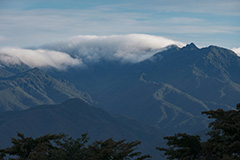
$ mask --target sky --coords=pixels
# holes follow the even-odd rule
[[[139,44],[147,43],[146,48],[156,49],[156,42],[163,48],[165,44],[177,44],[180,46],[193,42],[199,47],[206,47],[210,45],[215,45],[226,48],[231,49],[240,54],[240,0],[145,0],[20,0],[0,0],[0,50],[10,54],[27,48],[43,46],[64,42],[68,45],[71,40],[71,45],[76,44],[72,41],[77,39],[77,43],[82,42],[89,42],[90,44],[83,46],[85,47],[94,44],[100,44],[102,40],[110,46],[112,40],[118,42],[120,37],[120,44],[123,44],[127,37],[127,42],[135,44],[132,46],[123,46],[128,48],[135,47]],[[90,36],[95,37],[95,41],[89,41]],[[46,53],[42,49],[36,53]],[[121,48],[121,45],[116,46]],[[138,40],[132,38],[138,38]]]
[[[186,43],[194,42],[199,46],[217,45],[228,48],[236,48],[240,47],[240,0],[157,0],[67,0],[0,0],[0,46],[15,46],[19,47],[34,46],[56,41],[79,35],[97,35],[104,36],[108,35],[141,34],[147,34],[161,36]]]

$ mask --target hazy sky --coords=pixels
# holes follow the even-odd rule
[[[40,46],[40,45],[66,39],[70,37],[81,35],[95,35],[99,36],[120,35],[130,34],[134,33],[139,34],[148,34],[163,37],[184,43],[184,44],[192,42],[196,43],[200,47],[211,45],[217,45],[231,49],[240,47],[240,0],[0,0],[0,47],[10,46],[17,47]]]

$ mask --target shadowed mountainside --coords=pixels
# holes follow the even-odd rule
[[[123,63],[116,60],[101,60],[98,62],[89,64],[84,68],[73,68],[63,71],[59,71],[52,69],[38,70],[40,69],[30,69],[24,65],[12,67],[4,66],[1,67],[0,92],[0,102],[1,110],[13,110],[26,109],[32,106],[45,103],[49,104],[61,102],[69,98],[78,97],[94,103],[95,106],[102,108],[114,114],[121,114],[140,121],[146,124],[158,127],[162,129],[169,134],[177,132],[183,132],[194,133],[207,128],[208,121],[206,117],[202,116],[200,112],[218,108],[233,109],[230,107],[239,102],[240,92],[240,59],[233,51],[215,46],[211,46],[199,49],[193,43],[181,48],[172,45],[167,50],[157,53],[149,59],[142,62],[133,64],[129,63]]]
[[[163,128],[170,132],[196,132],[207,127],[208,122],[206,118],[201,115],[201,111],[220,108],[227,109],[233,109],[230,107],[239,102],[240,92],[240,59],[235,53],[230,50],[214,46],[199,49],[192,43],[182,48],[173,46],[166,50],[158,53],[149,59],[139,63],[133,64],[126,64],[115,61],[102,61],[92,64],[85,68],[77,68],[63,72],[52,71],[48,71],[49,74],[58,78],[66,79],[74,84],[77,88],[89,93],[97,103],[97,106],[103,108],[112,113],[119,113],[141,121],[145,123]]]
[[[94,107],[83,101],[79,99],[70,99],[58,105],[43,105],[31,108],[31,109],[20,111],[16,111],[0,112],[0,134],[1,148],[10,145],[10,138],[16,136],[16,132],[24,133],[25,136],[31,136],[36,137],[50,133],[54,134],[57,133],[64,133],[74,137],[80,137],[81,134],[88,132],[91,141],[98,140],[104,140],[111,137],[118,140],[122,139],[126,139],[130,141],[138,140],[142,141],[141,150],[148,152],[155,153],[155,146],[162,142],[161,138],[162,134],[158,129],[143,124],[134,120],[132,120],[122,116],[114,116],[99,108]]]

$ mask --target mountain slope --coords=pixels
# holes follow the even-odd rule
[[[10,143],[10,137],[15,136],[17,131],[23,133],[27,136],[34,136],[34,137],[42,135],[49,133],[65,133],[71,135],[69,136],[78,137],[82,134],[88,132],[91,141],[98,139],[106,139],[112,137],[115,139],[126,139],[130,141],[136,140],[140,140],[143,142],[142,147],[145,151],[150,150],[154,151],[156,146],[160,144],[161,138],[162,133],[158,130],[133,120],[128,119],[124,117],[118,116],[113,116],[101,109],[91,106],[85,102],[79,99],[72,99],[62,103],[58,105],[43,105],[31,108],[31,109],[20,111],[0,112],[0,137],[1,145],[0,147],[4,147]]]
[[[202,100],[207,103],[215,103],[224,104],[229,106],[233,106],[239,101],[240,93],[239,87],[240,81],[240,58],[236,54],[229,50],[220,47],[212,46],[206,48],[198,49],[194,44],[190,44],[183,48],[169,51],[161,52],[155,55],[155,62],[149,64],[145,64],[152,70],[146,70],[144,71],[148,79],[158,82],[165,82],[170,84],[184,92]],[[143,67],[146,62],[143,62]]]
[[[76,89],[66,81],[60,81],[44,73],[40,70],[35,68],[36,69],[27,69],[23,71],[18,72],[14,72],[7,68],[1,68],[1,73],[5,75],[0,78],[0,111],[17,110],[26,109],[33,106],[41,104],[48,104],[59,103],[67,99],[77,97],[89,100],[91,100],[87,94],[81,92]],[[18,67],[21,68],[21,66]]]
[[[202,116],[200,112],[208,110],[220,108],[229,109],[239,102],[240,94],[240,59],[236,54],[229,50],[215,46],[210,46],[205,48],[199,49],[192,43],[183,48],[179,48],[175,46],[170,47],[169,49],[158,53],[149,59],[139,63],[133,64],[124,64],[114,61],[101,61],[95,64],[90,64],[86,69],[79,69],[69,70],[65,72],[49,72],[52,76],[65,79],[87,92],[97,101],[97,106],[103,108],[112,113],[120,113],[148,124],[157,126],[172,133],[175,132],[183,132],[187,131],[194,132],[206,128],[207,124],[206,117]]]

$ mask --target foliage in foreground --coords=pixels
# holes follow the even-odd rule
[[[138,141],[126,143],[125,140],[115,141],[111,138],[104,141],[95,141],[94,143],[87,145],[89,139],[85,133],[79,138],[75,140],[73,138],[63,134],[49,134],[34,139],[31,137],[26,137],[22,134],[18,133],[18,138],[12,138],[13,147],[0,150],[0,160],[4,160],[7,156],[11,160],[97,160],[131,160],[129,159],[143,160],[151,157],[148,155],[141,155],[141,152],[137,152],[136,147],[141,143]],[[202,142],[199,135],[189,135],[185,133],[179,133],[172,136],[163,137],[167,140],[168,148],[157,147],[158,150],[163,151],[167,159],[174,160],[172,159],[187,160],[235,160],[240,159],[240,104],[238,104],[234,110],[225,111],[221,109],[215,111],[211,110],[202,113],[208,115],[208,118],[215,119],[209,125],[210,131],[206,134],[209,136],[208,141]]]
[[[185,133],[178,133],[173,136],[163,137],[168,141],[167,144],[170,148],[165,148],[157,147],[158,150],[166,152],[163,154],[166,155],[167,159],[174,160],[172,159],[187,160],[235,160],[240,159],[240,104],[237,103],[236,110],[225,111],[221,109],[214,111],[213,110],[202,112],[204,114],[208,115],[208,118],[216,119],[208,125],[211,130],[207,134],[210,138],[205,142],[201,142],[200,136],[188,135]]]
[[[89,139],[85,133],[79,138],[75,140],[73,138],[63,134],[50,134],[39,137],[34,139],[31,137],[26,137],[22,134],[18,132],[18,138],[12,138],[13,147],[0,150],[1,155],[0,156],[0,160],[5,160],[3,159],[10,156],[9,160],[97,160],[95,159],[102,160],[131,160],[129,159],[143,160],[150,157],[149,155],[145,155],[141,156],[141,152],[137,152],[136,148],[140,143],[140,141],[130,142],[129,143],[124,140],[119,141],[115,141],[111,138],[104,141],[96,141],[88,146],[87,144]]]

